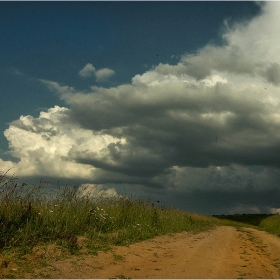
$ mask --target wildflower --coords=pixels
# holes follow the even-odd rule
[[[49,210],[50,214],[51,213],[55,212],[53,210]]]

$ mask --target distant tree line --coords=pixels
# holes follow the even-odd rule
[[[212,216],[221,219],[225,219],[233,221],[245,223],[250,224],[255,226],[259,226],[261,221],[274,214],[246,214],[242,213],[244,214],[225,215],[214,215]]]

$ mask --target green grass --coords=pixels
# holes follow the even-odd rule
[[[204,231],[214,227],[217,223],[215,218],[201,215],[188,213],[180,210],[161,207],[159,203],[153,204],[143,200],[137,200],[126,197],[99,197],[81,196],[79,187],[62,187],[55,193],[47,190],[48,184],[41,181],[38,185],[17,184],[17,179],[8,179],[2,174],[0,188],[0,251],[10,252],[16,250],[22,255],[31,253],[34,246],[53,243],[62,248],[67,248],[71,254],[79,253],[78,237],[83,236],[89,240],[87,246],[89,252],[95,254],[100,250],[107,250],[114,245],[126,245],[160,235],[184,231],[195,232]]]
[[[274,234],[278,236],[280,236],[280,215],[278,214],[274,214],[276,215],[272,215],[261,221],[260,226],[260,228],[270,233]]]

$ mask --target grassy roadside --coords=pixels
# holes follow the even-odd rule
[[[67,187],[62,187],[55,193],[47,190],[48,184],[41,181],[39,185],[18,185],[16,179],[7,179],[3,173],[0,178],[0,278],[20,278],[17,269],[22,267],[21,271],[31,271],[35,267],[48,265],[49,260],[64,258],[73,255],[92,254],[96,255],[100,251],[110,250],[115,245],[127,245],[161,235],[178,232],[186,231],[195,233],[208,230],[219,225],[226,225],[238,227],[249,226],[247,221],[239,221],[201,215],[161,206],[159,201],[154,204],[143,200],[135,200],[128,197],[115,197],[93,196],[78,187],[71,188]],[[266,230],[279,235],[279,217],[271,216],[260,221],[260,226]],[[259,225],[250,225],[255,228]]]
[[[110,250],[115,245],[126,245],[165,234],[185,231],[192,232],[197,232],[209,230],[217,225],[217,219],[210,217],[186,212],[161,206],[159,201],[154,204],[143,200],[137,200],[126,197],[111,197],[93,196],[78,187],[60,187],[56,193],[47,190],[47,183],[41,182],[37,185],[18,184],[16,179],[7,179],[3,173],[0,178],[0,278],[20,278],[17,271],[18,266],[26,270],[42,265],[47,265],[50,249],[57,252],[52,254],[55,258],[67,257],[72,254],[96,254],[100,251]],[[8,269],[12,267],[16,269],[14,272]]]
[[[62,246],[66,247],[74,252],[77,246],[77,237],[82,236],[96,240],[100,240],[111,245],[126,245],[131,243],[171,232],[190,231],[197,232],[209,229],[214,226],[215,222],[213,218],[196,214],[192,214],[179,210],[161,207],[159,203],[154,204],[141,200],[136,200],[126,197],[92,197],[88,195],[81,195],[79,187],[70,188],[66,187],[60,188],[56,196],[44,192],[44,187],[41,183],[39,186],[17,185],[14,180],[10,180],[2,186],[0,194],[0,225],[2,229],[0,233],[0,250],[15,248],[32,247],[38,244],[49,242],[55,242]]]

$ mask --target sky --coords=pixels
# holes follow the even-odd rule
[[[41,177],[53,186],[64,185],[86,187],[93,192],[100,190],[109,195],[116,196],[126,195],[155,202],[159,200],[161,205],[203,214],[276,213],[280,210],[280,40],[279,34],[280,18],[280,2],[227,1],[207,2],[196,1],[148,2],[0,2],[0,161],[1,171],[18,177],[21,182],[38,185]]]

